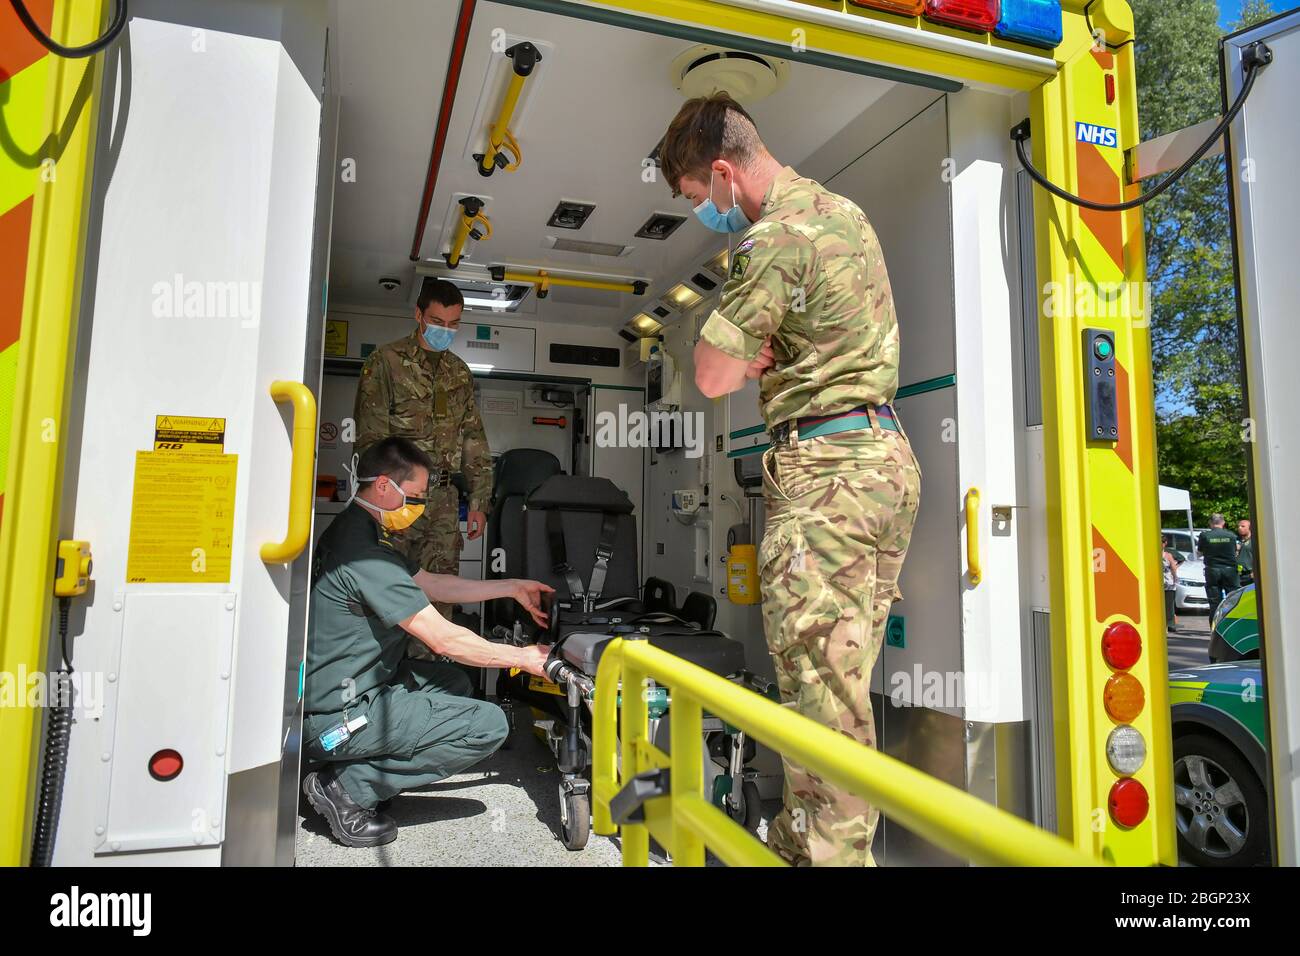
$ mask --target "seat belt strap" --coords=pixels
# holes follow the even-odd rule
[[[546,516],[546,529],[553,573],[563,577],[569,590],[571,601],[577,602],[580,607],[586,610],[586,599],[581,579],[574,568],[568,563],[564,537],[561,513],[556,509],[549,509]]]
[[[618,515],[606,512],[602,516],[602,522],[599,540],[595,552],[595,558],[586,598],[586,609],[590,610],[601,595],[606,580],[609,563],[613,555]]]

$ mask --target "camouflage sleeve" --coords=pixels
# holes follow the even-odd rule
[[[472,396],[466,411],[461,430],[462,440],[462,470],[468,485],[468,510],[487,512],[493,489],[493,465],[486,433],[477,403]]]
[[[366,360],[363,366],[358,385],[354,409],[354,418],[356,430],[354,450],[358,453],[390,434],[389,420],[392,392],[387,363],[383,361],[378,352],[374,352]]]
[[[800,309],[805,298],[811,294],[810,278],[813,274],[815,247],[806,237],[779,221],[762,221],[751,228],[734,252],[728,279],[723,288],[719,305],[709,317],[701,331],[701,339],[733,358],[751,360],[757,355],[765,338],[775,333],[788,311]]]

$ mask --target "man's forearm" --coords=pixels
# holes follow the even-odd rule
[[[444,655],[458,662],[477,667],[523,667],[523,649],[512,645],[499,644],[487,641],[465,628],[448,621],[431,606],[402,622],[400,626],[436,654]]]
[[[447,603],[472,603],[499,598],[512,597],[515,583],[514,579],[502,579],[482,581],[461,578],[455,575],[437,574],[422,570],[412,578],[432,601]]]

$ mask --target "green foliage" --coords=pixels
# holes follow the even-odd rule
[[[1203,524],[1213,511],[1240,518],[1248,514],[1242,375],[1224,163],[1220,158],[1200,162],[1173,188],[1144,207],[1148,276],[1153,288],[1152,341],[1156,396],[1158,461],[1161,483],[1190,490],[1196,522]],[[1214,0],[1131,0],[1136,26],[1135,56],[1140,118],[1144,139],[1162,135],[1212,118],[1222,111],[1218,61],[1218,9]],[[1248,0],[1235,30],[1276,15],[1268,0]]]

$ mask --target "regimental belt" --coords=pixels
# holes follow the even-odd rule
[[[872,427],[868,408],[874,408],[877,420],[882,430],[900,431],[893,408],[889,405],[869,406],[865,404],[836,415],[803,417],[795,420],[800,438],[812,438]],[[788,442],[791,422],[787,421],[776,426],[770,431],[773,443]]]

